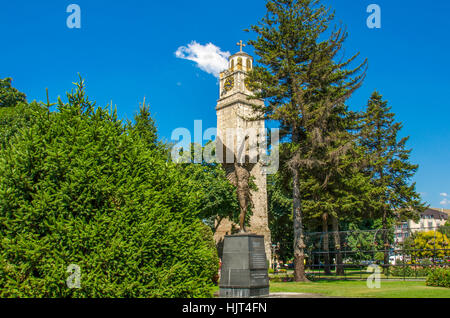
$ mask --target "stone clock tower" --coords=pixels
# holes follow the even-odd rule
[[[236,146],[227,136],[227,130],[243,129],[244,130],[253,128],[260,129],[264,129],[265,125],[264,120],[247,120],[250,118],[255,117],[255,113],[250,104],[265,105],[263,100],[248,99],[252,92],[247,87],[246,82],[247,72],[251,70],[253,66],[253,58],[241,50],[244,45],[240,40],[240,51],[230,57],[229,60],[228,69],[220,74],[220,98],[218,101],[216,109],[217,113],[217,139],[221,141],[224,147],[237,153]],[[254,234],[263,235],[265,243],[265,250],[267,259],[271,264],[271,238],[268,221],[267,186],[266,175],[262,173],[262,164],[259,162],[251,166],[250,173],[257,187],[257,191],[251,191],[252,213],[247,231]],[[229,220],[225,219],[220,222],[215,233],[215,239],[219,249],[219,255],[221,255],[221,245],[225,235],[234,234],[238,226]]]

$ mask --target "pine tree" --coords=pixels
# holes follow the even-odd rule
[[[0,107],[13,107],[17,105],[19,103],[26,103],[26,98],[25,94],[17,90],[16,88],[12,87],[12,79],[10,78],[6,78],[4,79],[0,79]]]
[[[133,117],[135,122],[133,126],[129,123],[130,127],[133,127],[133,131],[136,133],[136,137],[141,139],[145,141],[149,146],[149,148],[153,149],[162,146],[158,141],[157,129],[156,124],[150,113],[150,109],[149,105],[146,105],[145,98],[139,108],[139,112]]]
[[[294,238],[295,281],[306,281],[304,266],[305,249],[302,206],[302,197],[300,181],[300,169],[319,167],[326,169],[327,162],[334,162],[349,149],[348,144],[335,144],[343,132],[336,130],[327,131],[328,125],[332,124],[332,117],[340,116],[340,109],[345,100],[360,86],[365,75],[363,71],[366,61],[352,69],[348,69],[349,65],[358,57],[357,53],[348,60],[337,57],[347,36],[343,27],[335,28],[326,40],[321,41],[321,37],[325,36],[334,17],[330,10],[319,4],[319,0],[269,0],[266,5],[267,13],[260,23],[250,28],[258,35],[257,39],[249,42],[255,49],[259,65],[250,73],[249,84],[256,93],[254,97],[267,99],[267,107],[259,108],[255,106],[255,111],[264,113],[266,119],[275,120],[279,122],[284,137],[289,139],[290,143],[287,166],[292,177]],[[326,175],[323,182],[327,182]]]
[[[12,87],[12,78],[7,78],[5,79],[0,79],[0,149],[4,148],[11,141],[13,137],[21,128],[30,124],[31,119],[31,109],[40,107],[37,103],[33,102],[29,104],[27,103],[25,94]]]
[[[361,137],[361,145],[364,146],[369,163],[366,169],[366,174],[371,177],[372,189],[371,211],[374,217],[379,217],[382,221],[385,252],[384,259],[384,264],[388,264],[389,258],[388,250],[390,245],[388,232],[394,221],[402,218],[411,219],[417,219],[420,212],[424,210],[425,206],[415,188],[415,183],[409,183],[419,167],[409,162],[409,158],[412,150],[405,147],[409,137],[400,138],[399,133],[402,127],[401,123],[395,121],[395,115],[379,93],[375,91],[369,100],[363,122],[363,127]]]
[[[284,177],[281,170],[273,175],[268,175],[267,180],[268,204],[269,227],[271,234],[272,242],[276,243],[278,247],[277,255],[285,262],[293,258],[293,252],[292,248],[293,236],[292,203],[292,188],[289,183],[289,179]]]
[[[326,135],[333,136],[323,143],[324,149],[316,155],[322,163],[312,169],[303,169],[302,179],[303,204],[304,212],[308,219],[316,220],[322,225],[323,239],[324,263],[329,265],[329,242],[334,240],[334,251],[336,255],[337,275],[343,275],[341,248],[340,225],[342,221],[354,219],[356,217],[364,217],[370,189],[369,177],[363,174],[364,164],[361,159],[363,155],[361,146],[357,145],[356,140],[359,132],[358,127],[358,114],[348,111],[346,107],[341,108],[335,108],[339,115],[330,117],[330,122],[323,131]],[[325,273],[331,274],[329,266],[325,265]],[[332,229],[332,235],[327,234],[330,225]],[[341,152],[336,155],[336,151]]]

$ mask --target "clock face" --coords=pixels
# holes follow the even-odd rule
[[[234,86],[234,79],[233,77],[229,77],[228,80],[227,78],[224,84],[224,92],[227,92],[231,90]]]

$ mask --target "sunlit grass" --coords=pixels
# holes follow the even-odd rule
[[[450,288],[429,287],[425,285],[425,282],[419,281],[381,281],[381,289],[371,289],[367,287],[366,281],[340,281],[322,280],[316,282],[306,283],[284,282],[270,282],[270,292],[288,292],[303,293],[320,294],[325,296],[357,298],[361,297],[380,298],[450,298]]]

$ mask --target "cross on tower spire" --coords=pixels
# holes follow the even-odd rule
[[[237,43],[237,46],[240,46],[240,52],[244,52],[242,50],[242,48],[246,46],[241,39],[240,42]]]

